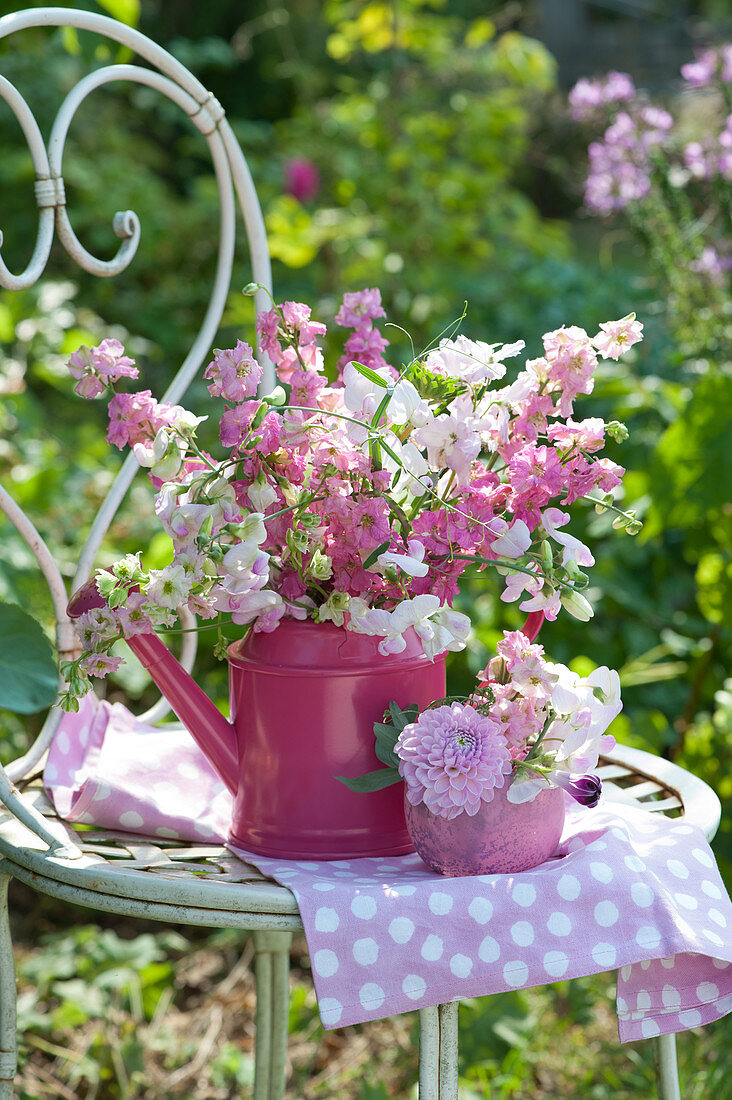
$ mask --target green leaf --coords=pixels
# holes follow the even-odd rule
[[[0,707],[21,714],[30,714],[49,706],[55,699],[58,688],[58,674],[51,645],[38,622],[16,605],[0,602]]]
[[[398,737],[398,732],[394,726],[381,723],[374,723],[375,745],[375,752],[377,757],[388,767],[398,767],[398,758],[394,750]]]
[[[391,498],[386,494],[379,494],[386,503],[393,516],[396,518],[402,530],[403,535],[406,541],[411,533],[411,525],[403,509]],[[397,471],[397,477],[399,476]]]
[[[391,542],[391,538],[376,547],[363,562],[363,568],[366,569],[373,565],[381,554],[388,550]]]
[[[389,705],[389,710],[396,729],[401,733],[405,726],[415,721],[419,712],[419,707],[415,704],[411,704],[404,708],[400,708],[396,702],[392,701]]]
[[[380,402],[370,422],[372,428],[378,427],[380,421],[391,399],[393,391],[389,389]]]
[[[351,361],[350,365],[354,367],[359,373],[381,388],[387,390],[390,388],[389,384],[386,380],[373,370],[365,365],[355,361]]]
[[[403,780],[395,768],[386,767],[365,774],[359,777],[352,778],[340,776],[334,777],[356,793],[373,793]]]
[[[140,14],[140,0],[98,0],[100,6],[107,10],[112,17],[130,26],[134,27],[138,25]]]

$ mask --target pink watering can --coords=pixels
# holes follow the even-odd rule
[[[415,703],[421,708],[445,696],[445,655],[429,661],[414,631],[409,631],[404,652],[385,658],[377,650],[378,639],[350,632],[332,624],[284,619],[273,633],[253,633],[228,648],[231,718],[228,722],[154,633],[140,633],[125,640],[235,798],[229,840],[238,847],[267,856],[318,860],[404,854],[413,850],[404,819],[403,792],[400,783],[369,794],[354,793],[334,777],[357,776],[381,767],[374,750],[373,727],[393,699],[402,707]],[[67,610],[72,618],[105,603],[91,580],[74,594]],[[544,615],[533,615],[523,629],[535,636]]]

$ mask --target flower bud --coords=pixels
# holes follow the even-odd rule
[[[584,596],[578,591],[564,589],[560,598],[563,606],[571,615],[580,621],[588,621],[593,617],[594,613],[592,606]]]
[[[555,783],[570,794],[579,804],[591,808],[598,804],[603,784],[597,775],[589,774],[574,776],[560,774],[550,776]]]
[[[623,442],[629,438],[629,431],[627,427],[624,423],[614,420],[606,423],[606,434],[619,443]]]
[[[331,558],[318,549],[316,549],[311,558],[309,563],[308,570],[311,576],[317,580],[328,580],[333,574]]]

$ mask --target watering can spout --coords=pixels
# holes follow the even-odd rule
[[[188,730],[220,777],[233,794],[237,793],[239,767],[237,741],[233,725],[228,722],[153,631],[133,635],[124,640],[148,672],[177,716]],[[70,618],[75,619],[86,611],[107,606],[92,579],[74,593],[67,608]]]

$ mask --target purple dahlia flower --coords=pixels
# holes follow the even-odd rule
[[[423,802],[432,813],[449,820],[464,812],[471,816],[476,814],[484,802],[490,802],[496,789],[502,788],[512,769],[510,754],[500,723],[490,717],[482,715],[468,704],[454,703],[423,711],[415,722],[407,725],[399,736],[395,750],[400,761],[399,770],[406,784],[407,799],[414,805]]]

